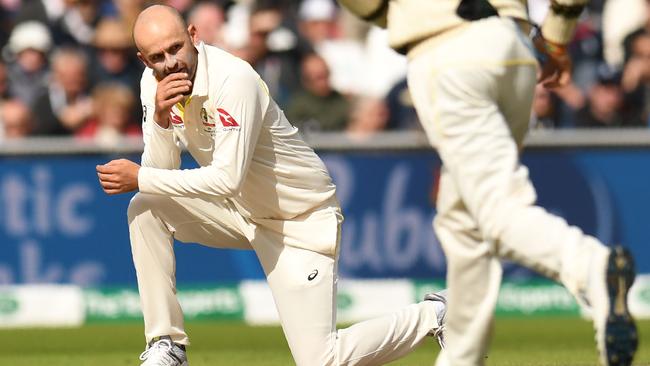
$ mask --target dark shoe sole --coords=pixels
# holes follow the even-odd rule
[[[634,320],[628,311],[627,296],[635,277],[635,271],[633,258],[627,249],[617,246],[612,251],[608,259],[607,276],[607,289],[609,297],[609,310],[605,328],[605,351],[607,366],[630,366],[638,345],[638,334]]]

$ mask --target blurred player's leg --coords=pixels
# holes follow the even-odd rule
[[[552,215],[535,205],[536,195],[525,168],[519,162],[519,146],[527,128],[535,78],[535,61],[516,30],[514,22],[499,17],[473,22],[464,31],[432,48],[411,63],[409,74],[409,84],[421,119],[430,139],[437,149],[449,175],[467,210],[477,222],[481,236],[485,241],[495,243],[494,250],[498,256],[512,259],[549,277],[561,281],[576,298],[583,294],[602,310],[608,297],[595,289],[604,287],[605,267],[609,250],[594,238],[586,235],[578,228],[569,226],[563,219]],[[457,329],[463,322],[456,323],[453,316],[448,317],[448,346],[450,359],[454,365],[476,364],[471,357],[465,360],[463,354],[456,354],[455,333],[472,329]],[[456,306],[464,306],[464,301],[475,295],[463,288],[463,295],[453,289],[457,284],[450,278],[450,308],[453,314]],[[452,265],[460,254],[448,249],[455,244],[447,242],[444,245]],[[452,268],[458,276],[466,276]],[[486,337],[484,331],[476,337]],[[596,312],[606,315],[608,310]]]
[[[183,315],[176,296],[175,279],[175,258],[173,246],[173,238],[189,242],[200,242],[207,245],[236,248],[250,248],[248,241],[242,232],[243,221],[232,207],[225,203],[221,204],[190,198],[174,198],[139,193],[134,196],[130,203],[128,210],[129,227],[133,258],[136,271],[145,326],[145,333],[147,344],[155,337],[169,336],[174,343],[186,345],[190,342],[184,330]]]
[[[412,305],[392,314],[356,324],[346,329],[336,332],[336,308],[337,258],[302,249],[283,245],[279,235],[258,228],[252,244],[267,275],[268,282],[275,300],[284,332],[295,361],[298,366],[316,365],[320,366],[333,365],[380,365],[401,357],[412,350],[434,329],[438,327],[436,311],[440,308],[431,300]],[[339,230],[333,225],[322,230]]]
[[[519,163],[518,141],[523,137],[529,114],[535,77],[534,61],[522,44],[510,47],[483,49],[491,55],[480,67],[448,68],[440,72],[435,80],[437,120],[437,138],[438,150],[448,173],[467,209],[475,219],[482,237],[489,242],[495,242],[496,254],[519,262],[565,284],[574,295],[585,289],[590,260],[594,256],[605,257],[609,251],[595,239],[585,235],[577,228],[569,226],[562,218],[552,215],[535,205],[536,193],[529,179],[527,169]],[[473,51],[460,51],[466,58],[477,60],[477,47],[467,47]],[[477,27],[476,31],[491,31],[495,24],[489,27]],[[493,36],[501,35],[507,45],[506,33],[496,32]],[[507,22],[498,18],[492,21]]]
[[[494,254],[494,247],[487,242],[482,241],[477,225],[463,204],[450,174],[443,168],[440,179],[438,197],[436,205],[435,230],[447,257],[447,306],[445,337],[446,343],[454,346],[446,349],[438,359],[438,365],[448,365],[448,357],[458,364],[476,365],[482,363],[488,349],[493,320],[493,313],[498,295],[502,271],[500,262]],[[453,355],[447,356],[447,352],[453,352]]]

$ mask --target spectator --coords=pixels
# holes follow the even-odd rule
[[[129,32],[129,37],[132,37],[132,30],[135,20],[137,16],[145,7],[149,1],[147,0],[112,0],[117,10],[119,20],[125,25],[126,30]]]
[[[299,22],[298,28],[301,36],[310,44],[316,47],[325,41],[334,38],[337,33],[337,9],[332,0],[304,0],[301,4],[298,12]]]
[[[49,71],[47,61],[47,56],[52,44],[50,33],[47,27],[41,23],[33,21],[28,21],[17,25],[12,31],[8,44],[3,50],[4,56],[8,61],[7,68],[9,84],[9,94],[21,100],[26,104],[31,106],[39,94],[46,90]]]
[[[623,71],[622,84],[623,91],[627,94],[630,105],[638,109],[640,117],[643,121],[647,121],[650,114],[650,33],[642,33],[635,37],[630,44],[630,55]]]
[[[94,37],[95,29],[101,18],[100,9],[100,0],[64,0],[65,8],[63,15],[55,27],[56,43],[60,45],[67,45],[90,46]]]
[[[564,128],[572,128],[576,126],[576,120],[575,122],[576,113],[585,106],[586,100],[585,92],[572,81],[570,81],[566,85],[554,88],[550,92],[553,97],[556,120],[555,123],[555,127]]]
[[[2,131],[0,131],[0,140],[7,140],[18,139],[26,137],[31,133],[33,126],[33,117],[28,107],[21,101],[17,99],[13,99],[5,102],[0,106],[0,124],[2,127]]]
[[[71,48],[64,48],[56,51],[52,57],[52,80],[46,92],[41,95],[36,101],[34,109],[38,117],[34,134],[43,135],[63,135],[70,134],[82,125],[90,116],[92,112],[92,101],[86,96],[87,78],[87,59],[82,50]]]
[[[388,36],[386,31],[376,27],[365,27],[365,32],[360,32],[358,40],[345,33],[346,29],[342,24],[346,20],[344,12],[340,12],[333,0],[304,0],[301,4],[298,12],[300,33],[303,38],[310,42],[315,51],[325,59],[331,70],[333,88],[344,94],[357,94],[370,95],[384,98],[392,87],[406,76],[406,59],[388,47]]]
[[[93,61],[90,66],[89,75],[90,80],[89,85],[95,85],[108,81],[121,83],[127,87],[139,92],[139,83],[142,71],[141,64],[132,57],[132,40],[130,33],[122,22],[116,19],[109,18],[101,21],[98,26],[94,38],[94,47]]]
[[[329,77],[329,69],[323,58],[315,54],[309,54],[303,60],[301,65],[302,85],[304,89],[292,98],[287,110],[287,118],[304,131],[323,131],[344,130],[347,121],[349,110],[349,103],[343,96],[331,88]]]
[[[340,13],[338,12],[333,0],[304,0],[300,5],[298,12],[298,29],[303,42],[302,49],[311,48],[325,59],[331,71],[331,84],[334,89],[344,94],[358,94],[364,89],[366,77],[364,67],[365,55],[365,48],[362,38],[366,36],[367,26],[364,27],[363,35],[359,35],[359,39],[342,36],[342,32],[338,27]],[[359,22],[353,18],[352,22]]]
[[[30,1],[23,1],[19,9],[16,14],[14,19],[16,23],[19,23],[27,21],[37,21],[49,26],[50,27],[57,23],[63,14],[64,10],[64,0],[32,0]]]
[[[99,144],[109,146],[114,146],[123,136],[136,136],[141,134],[141,130],[137,125],[133,117],[133,111],[136,103],[134,93],[128,88],[123,85],[116,83],[99,84],[92,92],[93,108],[93,117],[75,133],[76,136],[85,139],[91,139]]]
[[[188,23],[196,25],[199,39],[208,44],[224,48],[223,32],[223,28],[225,20],[224,9],[214,2],[200,2],[191,9],[188,14]]]
[[[387,129],[410,130],[421,130],[421,126],[408,88],[406,79],[404,79],[396,84],[389,92],[386,101],[389,113],[389,119],[387,125]]]
[[[251,6],[243,2],[236,2],[227,7],[225,11],[226,22],[224,24],[222,31],[225,50],[242,59],[250,63],[252,59],[249,43],[250,39],[250,20]]]
[[[8,90],[10,89],[8,88],[7,69],[6,64],[0,60],[0,103],[6,99],[7,99],[9,95]]]
[[[557,127],[557,115],[556,98],[550,90],[541,85],[536,85],[532,106],[531,129],[544,129]]]
[[[1,110],[5,101],[8,100],[8,92],[7,71],[6,66],[0,59],[0,110]],[[0,117],[0,142],[3,138],[4,134],[4,128],[3,124],[2,117]]]
[[[383,100],[378,98],[370,97],[359,97],[353,106],[352,110],[347,128],[348,135],[355,139],[363,139],[368,137],[375,133],[385,130],[388,120],[388,110]]]
[[[623,90],[620,83],[621,79],[620,72],[612,70],[603,63],[598,68],[598,80],[589,90],[585,106],[579,110],[576,117],[577,127],[613,127],[632,126],[640,124],[640,119],[626,114],[623,108],[624,103]]]
[[[249,42],[243,55],[248,62],[252,65],[266,83],[272,96],[281,107],[286,107],[292,94],[300,87],[299,79],[295,71],[299,69],[300,54],[297,48],[296,36],[283,25],[284,16],[279,7],[271,1],[263,1],[258,3],[251,13],[249,24]]]
[[[7,42],[12,24],[11,18],[9,12],[3,9],[0,9],[0,45],[5,45]]]
[[[164,3],[179,9],[199,29],[199,37],[206,42],[230,49],[251,63],[260,74],[279,103],[303,130],[316,129],[330,130],[330,126],[340,126],[339,113],[318,117],[295,117],[294,114],[310,115],[314,106],[327,100],[347,100],[341,96],[367,95],[386,98],[389,114],[387,129],[419,128],[403,79],[405,67],[404,58],[387,49],[385,31],[356,20],[346,24],[346,13],[340,9],[335,0],[244,0],[13,0],[0,7],[0,45],[6,44],[2,53],[6,65],[0,64],[0,98],[18,98],[33,108],[38,96],[52,93],[48,88],[49,73],[48,54],[55,44],[82,45],[88,56],[87,84],[91,87],[109,81],[123,83],[138,92],[141,65],[128,50],[132,41],[130,32],[133,21],[142,8],[152,3]],[[602,83],[595,68],[603,59],[602,30],[605,38],[605,53],[610,63],[623,63],[623,98],[621,110],[629,120],[621,125],[635,125],[650,118],[650,0],[595,0],[581,17],[570,51],[574,61],[574,84],[537,95],[537,128],[584,126],[588,113],[595,113],[592,100],[615,95],[611,83]],[[328,89],[335,94],[325,98],[314,93],[317,79],[309,81],[301,62],[304,53],[318,53],[327,62],[329,79]],[[548,0],[528,1],[532,15],[541,19],[545,16],[534,9],[548,9]],[[34,133],[44,133],[42,120],[53,116],[47,114],[34,120]],[[62,124],[52,133],[65,134],[74,131]],[[234,8],[239,10],[239,23],[233,20]],[[7,87],[2,87],[3,71],[7,74]],[[626,11],[628,15],[623,22],[617,14]],[[134,118],[139,120],[140,109],[135,107]],[[605,14],[601,23],[599,14],[603,5]],[[628,34],[622,46],[620,40],[624,34]],[[119,21],[111,19],[105,16],[117,16]],[[350,32],[350,26],[358,28],[356,32]],[[336,123],[321,121],[337,119]],[[544,4],[536,8],[535,2]]]
[[[597,80],[596,69],[603,61],[603,52],[602,35],[598,27],[600,26],[593,17],[587,17],[578,23],[573,40],[570,44],[569,49],[573,65],[572,76],[572,82],[582,90],[587,90]]]
[[[192,0],[164,0],[163,3],[176,9],[177,10],[185,17],[192,6],[194,1]]]

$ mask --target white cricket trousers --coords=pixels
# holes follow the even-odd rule
[[[432,145],[436,148],[443,162],[434,227],[447,257],[448,305],[446,324],[446,350],[438,356],[437,365],[483,365],[492,328],[493,316],[502,274],[500,258],[511,259],[565,285],[570,292],[576,296],[586,290],[590,263],[606,256],[609,250],[593,238],[535,205],[536,193],[529,179],[527,169],[519,163],[519,150],[528,127],[536,76],[536,63],[529,42],[512,19],[493,17],[472,23],[416,54],[409,62],[408,82],[420,120]]]
[[[242,216],[229,200],[217,203],[196,198],[183,198],[137,193],[131,201],[128,210],[129,226],[133,257],[144,316],[146,341],[159,336],[168,335],[178,344],[190,344],[184,329],[183,314],[176,296],[173,239],[219,248],[254,249],[261,263],[273,295],[288,344],[297,365],[380,365],[404,356],[416,347],[437,324],[435,308],[431,300],[414,304],[389,315],[362,322],[342,330],[336,330],[336,310],[337,258],[312,251],[283,245],[280,235],[256,225]],[[340,225],[332,225],[321,230],[340,230]],[[307,277],[316,269],[319,274],[311,280]]]

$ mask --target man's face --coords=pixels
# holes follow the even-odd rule
[[[87,84],[87,67],[85,62],[77,57],[68,56],[55,62],[52,66],[54,78],[70,98],[76,97],[83,93]]]
[[[14,101],[6,102],[1,110],[0,108],[0,117],[4,123],[4,130],[5,138],[11,139],[14,138],[20,138],[29,135],[31,128],[31,116],[29,111],[26,106],[19,102]]]
[[[210,45],[214,45],[220,42],[220,34],[221,34],[224,21],[224,15],[222,10],[217,5],[210,3],[206,3],[193,14],[190,22],[196,26],[198,35],[200,39]]]
[[[191,24],[187,30],[177,27],[167,27],[152,33],[150,37],[141,37],[144,39],[139,43],[140,49],[138,56],[145,65],[153,69],[155,77],[160,81],[170,74],[182,72],[186,73],[193,79],[197,64],[197,51],[193,44],[197,39],[197,35],[196,28]]]
[[[303,62],[302,69],[302,77],[305,88],[307,89],[316,95],[321,96],[328,96],[331,92],[330,81],[329,79],[330,75],[328,67],[324,60],[319,57],[309,57]]]

